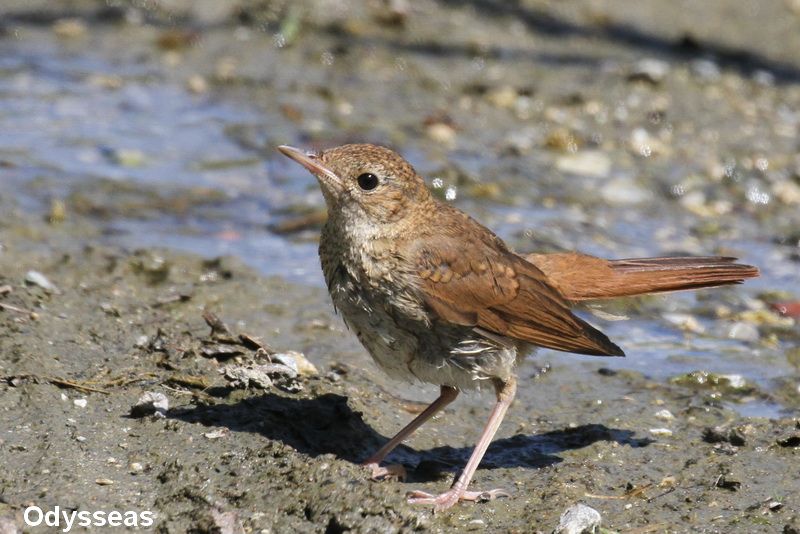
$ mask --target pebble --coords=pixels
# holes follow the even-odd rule
[[[663,409],[657,412],[656,411],[655,417],[659,419],[667,421],[674,420],[675,416],[667,409]]]
[[[195,94],[202,94],[208,92],[208,83],[205,78],[199,75],[193,75],[188,78],[186,83],[187,89],[191,92]]]
[[[665,428],[653,428],[649,429],[649,431],[653,436],[660,437],[670,437],[673,435],[673,431],[669,429]]]
[[[77,18],[65,18],[56,21],[53,25],[53,32],[59,37],[67,39],[72,39],[84,36],[87,32],[87,26],[83,21]]]
[[[485,97],[488,102],[497,107],[509,109],[514,107],[519,95],[516,89],[510,86],[506,85],[491,89],[487,92]]]
[[[131,408],[130,415],[134,417],[143,417],[147,415],[153,415],[157,417],[164,417],[169,408],[169,400],[163,393],[157,392],[146,392],[139,397],[135,404]]]
[[[269,389],[273,383],[273,379],[284,381],[290,381],[298,376],[298,370],[290,366],[283,363],[270,363],[268,364],[228,365],[220,370],[226,379],[230,381],[234,387],[246,388],[251,387],[257,387],[263,389]],[[271,358],[275,358],[274,354]],[[287,360],[284,355],[284,360]]]
[[[86,398],[83,398],[79,399],[74,399],[73,402],[74,405],[80,408],[84,408],[87,406],[87,402],[88,402]]]
[[[747,383],[745,379],[742,375],[732,374],[725,374],[718,377],[726,381],[727,381],[727,387],[735,389],[741,389],[746,387]]]
[[[455,143],[456,131],[452,126],[441,122],[436,122],[426,126],[426,134],[429,139],[446,146],[451,146]]]
[[[230,434],[230,430],[224,427],[205,433],[204,436],[208,439],[217,439],[221,438],[226,437]]]
[[[99,485],[103,486],[112,485],[114,484],[114,481],[110,479],[106,478],[99,478],[94,482]]]
[[[755,325],[745,322],[735,322],[730,328],[727,334],[729,338],[744,341],[754,342],[759,340],[760,336],[758,329]]]
[[[776,183],[772,186],[773,194],[781,203],[795,205],[800,204],[800,185],[788,180],[784,180]]]
[[[293,369],[298,374],[302,376],[315,376],[319,374],[318,369],[306,358],[304,354],[296,351],[289,351],[282,353],[275,353],[270,356],[271,360],[275,361]]]
[[[665,61],[653,58],[644,58],[635,63],[628,77],[632,80],[641,80],[656,84],[660,83],[670,74],[670,65]]]
[[[648,131],[643,128],[636,128],[631,133],[628,144],[632,153],[638,156],[647,158],[656,155],[662,155],[668,152],[669,150],[666,144],[650,135]]]
[[[691,62],[690,67],[691,72],[698,78],[704,81],[708,81],[709,82],[718,80],[721,75],[721,71],[718,65],[714,61],[707,59],[698,59]]]
[[[129,467],[129,470],[131,474],[136,474],[140,473],[144,471],[144,467],[141,463],[137,462],[132,462]]]
[[[705,329],[694,316],[689,314],[677,313],[666,313],[662,316],[667,322],[685,331],[701,334],[705,332]]]
[[[587,150],[574,153],[565,154],[558,157],[555,162],[556,169],[561,172],[590,177],[607,177],[611,169],[611,161],[609,157],[602,152],[593,150]]]
[[[25,279],[25,283],[29,285],[34,285],[42,288],[47,292],[58,293],[58,289],[46,276],[39,272],[34,270],[26,272]]]
[[[602,517],[598,511],[582,503],[578,503],[565,510],[560,517],[558,525],[554,531],[554,534],[576,534],[593,533],[597,530],[601,523]]]
[[[652,194],[648,191],[644,189],[629,176],[623,176],[613,179],[604,185],[601,189],[601,194],[604,199],[610,203],[623,204],[635,204],[643,202],[651,198]]]

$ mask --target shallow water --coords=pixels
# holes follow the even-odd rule
[[[610,322],[592,318],[630,354],[626,359],[602,360],[542,353],[535,361],[552,361],[555,368],[568,365],[593,373],[600,367],[629,368],[661,380],[696,369],[741,375],[769,393],[775,379],[795,373],[783,354],[790,342],[760,343],[725,339],[731,323],[698,315],[700,309],[724,305],[742,309],[742,299],[765,291],[800,287],[800,268],[788,258],[796,248],[784,239],[797,218],[787,208],[761,205],[759,174],[751,171],[721,194],[734,205],[734,212],[718,217],[725,229],[706,238],[693,230],[709,219],[696,216],[662,193],[665,187],[698,172],[703,159],[692,152],[692,133],[675,139],[671,154],[660,158],[633,158],[619,142],[606,151],[613,169],[600,179],[554,172],[554,162],[563,155],[534,152],[517,158],[498,149],[498,140],[520,126],[511,116],[477,112],[473,123],[467,117],[455,149],[432,146],[419,131],[394,135],[386,125],[396,118],[402,133],[401,105],[382,110],[384,126],[363,122],[360,109],[350,123],[344,115],[342,136],[331,123],[319,130],[311,117],[297,123],[278,111],[282,79],[303,74],[273,73],[274,83],[221,86],[203,94],[192,94],[169,70],[159,53],[134,51],[150,49],[135,34],[122,36],[134,42],[132,49],[76,45],[66,47],[45,30],[30,29],[23,37],[2,40],[0,51],[0,159],[8,163],[2,171],[3,194],[14,197],[21,208],[46,215],[52,199],[67,199],[68,211],[77,198],[91,197],[98,204],[85,212],[99,226],[98,241],[130,248],[164,246],[207,256],[234,255],[263,273],[314,286],[322,286],[313,231],[287,237],[268,231],[269,224],[285,219],[293,210],[320,209],[323,202],[310,175],[276,155],[271,148],[279,142],[317,146],[355,138],[391,139],[430,180],[442,176],[443,188],[454,187],[455,202],[490,226],[520,250],[557,246],[608,256],[647,256],[675,252],[733,254],[760,267],[765,275],[741,288],[705,293],[702,301],[686,295],[653,298],[642,312],[632,308],[630,320]],[[443,60],[406,53],[398,88],[399,100],[430,111],[443,104],[439,86],[423,92],[418,78]],[[573,85],[586,76],[598,76],[597,93],[610,83],[604,66],[590,63],[552,74]],[[706,334],[685,334],[660,318],[666,311],[696,315]],[[782,406],[767,396],[739,406],[748,415],[776,416],[797,407]],[[250,54],[274,60],[275,42],[268,36],[254,35],[247,46]],[[619,124],[597,124],[597,136],[624,139],[632,126],[621,120]],[[499,194],[491,198],[470,194],[470,179],[497,185]],[[455,60],[454,79],[468,78],[477,67],[465,58]],[[736,158],[736,135],[717,140],[722,156]],[[616,179],[630,184],[638,196],[631,202],[624,187],[617,191],[608,185]],[[540,108],[558,102],[558,96],[545,91],[534,103]],[[700,91],[686,95],[685,110],[702,104]],[[456,165],[469,179],[458,184],[446,170]],[[357,106],[375,105],[373,86]],[[675,129],[688,120],[685,112],[675,111]],[[326,63],[309,70],[308,79],[315,80]],[[314,98],[307,87],[291,98]],[[345,95],[355,89],[334,77]],[[200,66],[188,60],[181,73]],[[726,122],[711,125],[724,131]],[[127,194],[135,200],[118,203]]]

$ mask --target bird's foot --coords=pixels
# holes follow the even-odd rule
[[[375,462],[361,464],[371,470],[371,480],[385,480],[390,479],[405,480],[406,476],[406,471],[403,465],[397,464],[393,464],[385,466],[381,466]]]
[[[492,500],[499,497],[509,497],[510,495],[507,491],[500,489],[495,489],[487,491],[466,491],[453,488],[446,492],[438,495],[434,495],[421,491],[413,491],[407,494],[407,499],[410,504],[433,504],[435,511],[440,511],[451,507],[460,501],[482,502]]]

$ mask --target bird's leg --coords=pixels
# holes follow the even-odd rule
[[[436,511],[447,509],[452,506],[460,500],[476,501],[489,500],[502,495],[508,496],[507,492],[497,489],[483,492],[466,490],[478,466],[501,423],[508,408],[513,400],[516,390],[516,379],[512,378],[505,382],[499,382],[495,384],[497,400],[479,440],[465,467],[448,491],[439,495],[433,495],[419,491],[411,492],[408,497],[409,503],[418,504],[433,504]]]
[[[402,465],[393,465],[382,467],[380,465],[387,455],[399,445],[428,420],[457,398],[459,389],[449,386],[441,386],[440,395],[420,414],[400,431],[382,447],[361,464],[372,469],[372,479],[392,477],[405,478],[405,470]]]

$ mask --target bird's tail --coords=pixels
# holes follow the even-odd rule
[[[656,293],[696,289],[741,283],[746,279],[759,276],[759,270],[753,266],[735,263],[736,257],[671,257],[607,260],[577,253],[557,253],[553,254],[530,254],[524,258],[538,267],[548,278],[551,283],[566,299],[574,301],[615,298]]]

